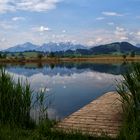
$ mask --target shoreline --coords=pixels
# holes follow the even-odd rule
[[[36,58],[27,58],[23,59],[19,58],[20,59],[10,58],[4,59],[0,59],[0,63],[2,64],[2,63],[6,64],[4,63],[51,63],[55,64],[59,63],[72,62],[72,63],[75,62],[73,63],[82,62],[80,63],[85,62],[101,63],[118,63],[133,62],[140,62],[140,56],[134,57],[130,57],[124,58],[117,56],[119,57],[113,56],[115,57],[111,56],[107,56],[109,57],[105,56],[105,57],[103,56],[99,57],[85,57],[69,58],[70,57],[60,58],[55,57],[53,58],[44,58],[40,59]]]

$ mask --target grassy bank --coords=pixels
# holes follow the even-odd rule
[[[13,58],[8,57],[6,58],[2,58],[0,59],[0,63],[52,63],[69,62],[91,62],[108,63],[112,63],[116,62],[114,63],[127,62],[139,62],[140,60],[140,56],[131,57],[129,56],[125,57],[121,56],[115,56],[101,55],[97,55],[99,56],[85,57],[40,57],[42,58],[34,57],[26,57],[20,58],[16,57],[18,58],[13,57]]]

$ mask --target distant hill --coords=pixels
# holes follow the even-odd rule
[[[140,54],[140,48],[137,47],[127,42],[117,42],[113,43],[104,45],[100,45],[95,47],[93,47],[89,49],[78,49],[75,51],[71,51],[69,50],[64,53],[67,54],[73,54],[77,53],[75,54],[88,55],[94,55],[98,54],[96,55],[105,54],[130,54],[131,51],[132,53],[132,51],[138,54]],[[58,52],[57,54],[61,54],[60,53],[62,54],[62,52]]]
[[[100,54],[106,54],[121,53],[130,53],[131,51],[140,52],[140,48],[137,47],[127,42],[114,42],[116,43],[106,44],[107,45],[102,45],[95,47],[94,47],[89,50],[93,53]]]
[[[35,45],[31,43],[27,42],[27,43],[20,45],[15,46],[5,50],[3,51],[8,52],[17,52],[32,51],[49,52],[53,52],[57,55],[68,55],[75,54],[86,55],[103,54],[123,54],[130,53],[132,51],[138,53],[136,54],[140,54],[140,48],[133,45],[127,42],[117,42],[109,44],[101,45],[93,47],[90,47],[90,48],[86,46],[78,44],[74,44],[69,42],[65,43],[61,42],[62,43],[49,43],[41,45],[42,46]]]

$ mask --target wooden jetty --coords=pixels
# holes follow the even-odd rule
[[[112,137],[116,137],[119,132],[120,126],[121,128],[122,118],[122,108],[121,104],[120,97],[117,93],[113,92],[108,92],[110,93],[107,93],[95,100],[90,103],[76,112],[66,118],[57,124],[59,125],[55,126],[60,130],[69,131],[67,132],[75,131],[82,132],[80,133],[87,134],[96,136],[107,135]]]

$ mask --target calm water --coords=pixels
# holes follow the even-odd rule
[[[121,78],[120,74],[124,71],[126,66],[122,64],[103,64],[83,63],[69,63],[65,64],[51,65],[46,64],[44,65],[40,64],[16,65],[7,65],[6,68],[9,73],[13,75],[13,76],[16,81],[19,77],[23,79],[23,81],[27,79],[30,83],[32,88],[34,91],[38,91],[44,89],[46,90],[46,94],[48,95],[46,102],[46,103],[48,107],[48,114],[49,118],[56,119],[61,119],[67,116],[76,111],[93,100],[107,92],[115,90],[115,80]]]

